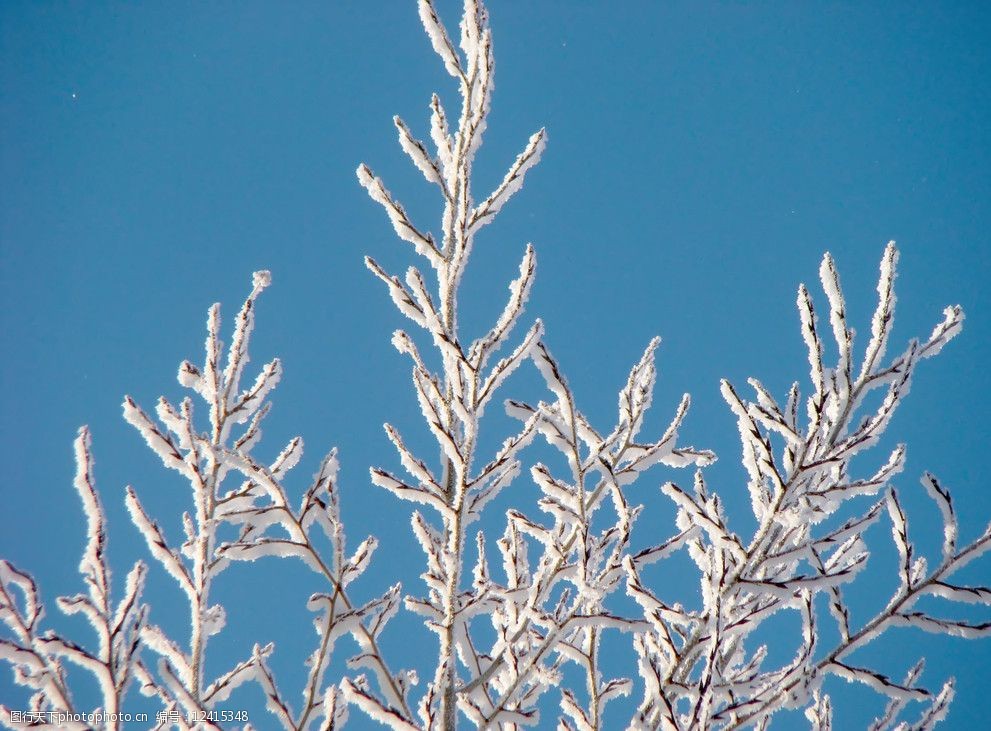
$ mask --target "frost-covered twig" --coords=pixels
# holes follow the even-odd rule
[[[917,600],[929,593],[949,600],[981,604],[991,608],[991,588],[956,586],[946,581],[958,570],[991,548],[991,524],[984,533],[962,549],[944,552],[939,565],[926,575],[926,561],[920,558],[908,565],[908,570],[902,572],[900,585],[884,609],[815,664],[813,671],[815,676],[830,672],[850,681],[862,682],[900,703],[889,708],[879,722],[881,727],[894,720],[905,701],[934,698],[934,706],[945,706],[949,702],[943,697],[952,687],[952,679],[939,695],[914,685],[919,670],[913,670],[905,684],[898,684],[878,673],[851,667],[843,659],[872,641],[889,627],[913,627],[924,631],[970,638],[991,636],[991,622],[975,623],[943,619],[925,611],[910,611]],[[888,503],[895,543],[903,559],[912,555],[912,546],[908,539],[908,524],[895,492],[888,492]],[[739,725],[744,725],[750,718],[760,715],[793,690],[793,685],[768,690],[756,710],[750,710],[739,719]],[[940,488],[934,477],[927,474],[922,483],[934,491],[937,501],[949,504],[949,493]],[[946,713],[941,708],[938,719],[927,712],[919,728],[930,728]],[[945,533],[955,535],[957,524],[953,521],[944,524]],[[948,509],[944,515],[953,513]]]
[[[439,655],[435,673],[420,708],[420,723],[429,728],[454,729],[458,707],[472,718],[489,713],[489,702],[457,691],[460,686],[458,659],[475,675],[486,662],[468,637],[471,617],[491,607],[495,599],[486,585],[463,591],[465,531],[491,499],[515,477],[520,466],[515,454],[533,437],[535,421],[531,421],[479,470],[474,472],[481,414],[499,386],[528,355],[541,335],[540,322],[535,323],[512,352],[490,367],[489,360],[506,342],[523,311],[535,270],[534,250],[528,245],[521,264],[519,277],[510,284],[510,297],[495,325],[466,348],[462,345],[458,322],[459,285],[479,229],[492,221],[509,198],[519,189],[528,170],[536,164],[546,141],[543,129],[533,135],[496,190],[477,206],[472,191],[472,165],[485,128],[493,83],[492,43],[486,8],[473,0],[466,0],[458,50],[429,0],[420,0],[419,14],[429,38],[448,72],[458,81],[462,104],[457,126],[453,131],[437,94],[431,98],[430,134],[435,151],[431,153],[400,118],[395,119],[401,147],[428,181],[438,186],[444,205],[439,242],[412,223],[402,206],[365,164],[358,168],[358,179],[372,198],[383,206],[398,235],[410,243],[436,273],[436,289],[433,293],[418,268],[410,267],[403,279],[388,274],[371,258],[366,259],[369,269],[384,282],[397,308],[427,334],[440,355],[441,370],[433,373],[410,336],[397,330],[392,343],[413,360],[413,384],[427,424],[440,449],[439,469],[430,469],[429,461],[411,453],[396,428],[385,426],[411,483],[380,469],[372,469],[372,481],[403,499],[430,507],[439,515],[439,525],[433,525],[418,512],[413,515],[413,530],[427,554],[428,597],[407,599],[407,607],[424,615],[439,639]],[[381,707],[376,711],[365,698],[361,707],[385,724],[401,725]]]
[[[629,548],[632,527],[641,509],[629,506],[622,489],[655,463],[678,467],[708,464],[715,458],[710,452],[677,446],[676,438],[690,403],[686,394],[670,426],[656,443],[636,442],[651,401],[656,372],[653,356],[659,341],[654,339],[634,368],[619,395],[619,415],[616,427],[604,436],[598,433],[576,407],[574,396],[549,350],[541,342],[532,355],[557,401],[535,407],[511,401],[510,412],[528,422],[536,418],[537,430],[564,455],[572,471],[568,480],[559,480],[541,463],[531,468],[531,476],[543,494],[537,504],[553,521],[544,526],[517,511],[509,512],[510,528],[500,545],[506,564],[511,560],[522,567],[523,580],[499,589],[506,598],[491,615],[502,639],[490,654],[493,660],[475,683],[489,682],[499,690],[491,712],[483,721],[493,724],[506,709],[533,713],[540,687],[562,661],[572,660],[584,668],[590,705],[583,710],[572,692],[563,693],[562,709],[575,727],[601,728],[602,709],[610,699],[630,691],[632,684],[627,679],[603,680],[596,663],[604,629],[635,630],[643,624],[612,615],[605,604],[609,595],[622,585],[625,572],[662,559],[682,545],[692,534],[684,531],[660,545],[631,554]],[[592,528],[596,513],[608,498],[616,515],[615,523],[598,532]],[[542,552],[533,569],[526,560],[522,535],[536,541]],[[558,592],[563,581],[572,586]]]
[[[325,725],[341,724],[346,715],[346,704],[339,699],[340,690],[323,682],[334,644],[343,633],[353,635],[360,648],[352,663],[373,669],[383,694],[394,707],[407,709],[405,695],[406,674],[395,675],[387,667],[378,648],[377,637],[398,604],[398,586],[364,606],[353,605],[345,588],[366,569],[376,544],[374,537],[363,542],[352,556],[346,556],[337,485],[338,459],[333,449],[322,462],[298,509],[292,507],[282,479],[302,458],[303,442],[298,436],[289,443],[269,466],[251,456],[261,436],[261,422],[270,409],[266,399],[281,377],[281,365],[277,358],[264,366],[252,386],[242,390],[240,380],[248,361],[256,298],[271,280],[268,272],[255,273],[253,290],[238,314],[225,368],[221,370],[220,313],[217,304],[210,310],[204,367],[182,362],[178,380],[203,398],[209,409],[209,431],[203,434],[195,428],[192,399],[186,398],[178,409],[162,397],[156,410],[162,426],[155,424],[129,397],[124,401],[125,416],[141,433],[166,466],[181,472],[192,487],[195,517],[183,514],[186,542],[177,550],[169,546],[162,530],[150,519],[133,489],[128,491],[127,505],[152,554],[178,584],[191,605],[191,630],[188,652],[151,625],[142,632],[145,644],[162,656],[157,677],[142,668],[143,692],[159,696],[167,708],[180,708],[187,712],[209,710],[224,700],[243,682],[254,681],[264,690],[266,704],[283,728],[303,730],[322,717]],[[307,605],[314,611],[319,644],[310,658],[302,708],[295,714],[280,692],[266,661],[274,647],[256,645],[250,657],[208,683],[203,674],[207,640],[223,628],[226,613],[220,605],[208,603],[212,581],[234,560],[252,561],[264,556],[298,558],[327,580],[329,593],[314,594]],[[330,541],[332,557],[325,561],[313,540],[317,529]],[[224,525],[236,528],[236,539],[225,541],[220,538]],[[224,489],[225,480],[237,474],[243,479],[236,488]],[[231,436],[234,426],[248,424],[236,439]]]
[[[116,731],[120,726],[119,713],[140,656],[140,636],[148,610],[141,600],[146,570],[142,562],[135,563],[125,581],[124,595],[116,606],[112,604],[110,571],[106,553],[105,515],[95,487],[89,429],[82,427],[75,441],[76,473],[74,485],[82,501],[87,525],[87,544],[78,568],[87,588],[87,593],[57,599],[58,608],[66,615],[82,614],[97,634],[98,644],[94,651],[52,631],[41,632],[39,625],[44,613],[34,579],[0,559],[0,619],[10,636],[0,639],[0,658],[12,665],[16,682],[34,690],[28,710],[38,721],[55,720],[67,728],[98,728]],[[65,659],[95,676],[100,692],[100,705],[81,716],[81,709],[74,702],[68,682]],[[6,726],[11,717],[9,708],[0,704],[0,722]]]
[[[691,715],[678,710],[682,703],[694,708],[708,692],[712,705],[711,724],[715,729],[760,724],[781,708],[803,705],[816,694],[810,717],[823,728],[829,725],[829,702],[816,691],[827,672],[860,682],[894,698],[917,699],[930,697],[929,691],[896,683],[873,671],[849,665],[843,658],[890,626],[901,625],[968,636],[986,633],[987,626],[948,621],[908,610],[920,594],[936,593],[950,599],[988,603],[987,590],[952,586],[943,580],[987,547],[988,533],[961,551],[956,551],[956,522],[948,493],[929,477],[925,482],[944,516],[945,536],[942,563],[928,575],[924,559],[913,559],[905,515],[894,491],[889,489],[886,500],[901,561],[902,586],[885,609],[859,630],[853,631],[840,587],[854,579],[869,557],[863,534],[882,514],[882,503],[822,535],[814,532],[852,498],[881,492],[902,468],[905,450],[899,445],[870,479],[851,479],[850,458],[876,443],[908,389],[917,363],[935,354],[959,331],[964,317],[959,307],[950,307],[927,341],[912,341],[902,355],[882,366],[893,319],[896,250],[892,242],[885,251],[878,288],[879,300],[864,361],[855,377],[852,365],[853,332],[848,326],[836,268],[827,254],[819,273],[830,307],[830,323],[839,356],[836,368],[826,368],[811,297],[803,285],[798,300],[803,335],[808,349],[814,393],[807,400],[807,424],[800,425],[798,385],[793,386],[783,409],[757,380],[750,380],[758,399],[746,404],[729,383],[723,382],[723,394],[738,421],[752,507],[759,526],[745,545],[727,529],[721,513],[700,482],[693,495],[669,483],[663,490],[679,505],[679,528],[699,527],[699,538],[688,543],[691,555],[705,576],[712,576],[718,558],[720,579],[717,588],[703,578],[704,608],[686,634],[684,623],[652,608],[664,604],[644,590],[635,574],[631,574],[630,591],[649,613],[653,629],[636,643],[647,691],[632,725],[637,727],[694,728]],[[840,631],[840,644],[821,658],[803,650],[792,665],[778,670],[761,670],[765,650],[746,650],[745,638],[770,616],[783,609],[801,609],[801,593],[825,593]],[[867,393],[883,386],[887,390],[877,409],[863,417],[857,415]],[[817,638],[809,626],[813,615],[805,611],[807,644]],[[772,437],[782,442],[781,455],[775,453]],[[721,595],[718,603],[708,598],[713,590]],[[722,635],[720,647],[712,648],[715,636]]]

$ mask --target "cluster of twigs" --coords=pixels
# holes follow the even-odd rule
[[[669,426],[656,441],[639,437],[654,393],[656,339],[651,341],[620,392],[617,423],[600,432],[584,417],[537,320],[509,347],[533,283],[537,259],[528,244],[504,308],[490,330],[468,341],[458,323],[459,288],[479,230],[493,221],[539,160],[547,135],[534,133],[495,190],[477,203],[472,194],[472,166],[486,127],[493,84],[492,38],[486,10],[478,0],[467,0],[456,46],[429,0],[419,0],[419,14],[434,50],[459,87],[461,106],[454,128],[437,94],[430,100],[430,147],[395,117],[401,148],[444,200],[439,239],[421,229],[368,166],[358,167],[358,179],[428,270],[410,266],[401,279],[367,257],[366,264],[417,331],[396,330],[391,341],[412,363],[412,385],[437,453],[430,458],[413,452],[394,425],[384,426],[406,476],[373,467],[371,481],[414,505],[410,526],[425,554],[424,595],[404,595],[399,582],[365,605],[353,601],[348,588],[368,567],[378,542],[369,536],[348,554],[340,508],[335,450],[327,454],[302,498],[294,502],[284,480],[302,458],[303,440],[295,437],[269,465],[252,456],[282,370],[278,358],[264,365],[251,385],[243,385],[257,297],[271,280],[267,272],[255,272],[252,291],[237,315],[229,348],[220,343],[220,306],[210,308],[204,365],[182,362],[178,381],[207,406],[206,424],[197,426],[192,396],[175,405],[160,398],[154,420],[128,396],[123,414],[167,467],[189,482],[193,506],[180,519],[186,541],[175,547],[129,487],[125,503],[152,556],[189,603],[189,638],[172,638],[152,622],[142,592],[147,567],[138,561],[127,576],[121,602],[112,604],[103,513],[93,481],[89,434],[84,427],[76,442],[76,481],[89,527],[80,571],[88,593],[57,599],[60,611],[86,616],[99,638],[94,651],[40,627],[43,612],[32,577],[0,560],[0,658],[12,665],[16,681],[32,690],[31,712],[78,714],[64,660],[91,672],[100,688],[97,710],[115,718],[131,683],[162,704],[156,728],[218,728],[209,713],[246,682],[259,687],[276,722],[286,730],[341,728],[351,709],[393,729],[453,730],[461,717],[477,728],[510,729],[540,723],[541,699],[552,690],[560,705],[559,729],[603,730],[606,704],[634,692],[634,679],[604,677],[600,658],[616,630],[631,638],[643,696],[627,725],[635,729],[767,728],[776,711],[801,708],[815,730],[831,728],[832,703],[822,684],[828,675],[866,684],[890,701],[871,729],[931,728],[945,716],[952,696],[952,680],[936,692],[920,686],[921,662],[900,682],[855,663],[850,657],[889,628],[903,626],[966,637],[987,636],[991,626],[947,619],[915,606],[923,595],[990,606],[991,589],[953,584],[952,575],[991,546],[991,529],[961,546],[951,495],[928,473],[922,482],[942,516],[945,540],[934,568],[915,554],[904,509],[890,481],[903,469],[905,449],[900,445],[871,477],[855,477],[850,460],[879,441],[921,361],[935,355],[962,328],[962,310],[951,306],[929,338],[884,361],[894,316],[895,246],[885,249],[869,343],[859,368],[854,368],[853,339],[834,263],[827,253],[820,271],[839,361],[828,368],[811,296],[802,286],[797,301],[813,386],[803,405],[797,382],[782,406],[761,383],[751,378],[756,400],[746,402],[727,381],[721,391],[738,423],[756,529],[747,541],[731,530],[720,500],[698,469],[690,490],[668,481],[661,489],[678,510],[674,533],[640,551],[632,548],[633,529],[642,508],[629,502],[627,488],[652,466],[704,468],[716,455],[676,443],[690,401],[686,393]],[[321,585],[308,601],[317,634],[298,708],[283,694],[269,665],[273,644],[256,644],[246,658],[215,678],[205,676],[209,639],[225,629],[225,609],[211,600],[212,584],[232,562],[271,557],[302,559]],[[865,531],[887,518],[899,557],[899,585],[883,610],[854,626],[844,592],[869,560]],[[470,531],[493,499],[523,471],[524,450],[538,435],[564,457],[564,475],[537,461],[529,467],[540,516],[511,508],[495,546],[502,567],[492,568],[485,530]],[[390,669],[379,647],[382,631],[403,605],[437,636],[437,658],[423,692],[414,700],[415,671]],[[483,413],[510,375],[528,361],[538,367],[552,397],[546,402],[505,401],[506,412],[521,423],[493,455],[480,452]],[[643,568],[685,550],[700,571],[701,603],[694,609],[666,599],[644,579]],[[798,613],[803,628],[793,660],[770,668],[760,629],[783,609]],[[333,650],[344,635],[355,642],[345,678],[327,678]],[[837,626],[837,642],[822,639],[819,595]],[[915,722],[901,721],[911,701],[925,702]],[[579,668],[582,687],[569,687],[568,662]],[[866,396],[882,388],[879,406],[865,410]],[[3,705],[0,722],[13,726],[11,710]],[[418,336],[436,352],[425,359]]]

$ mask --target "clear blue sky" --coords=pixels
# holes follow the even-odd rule
[[[179,397],[174,370],[182,358],[200,358],[206,307],[219,299],[232,316],[258,268],[272,269],[275,283],[260,302],[255,361],[281,356],[286,372],[266,433],[267,455],[300,433],[309,447],[295,480],[300,491],[330,444],[342,449],[345,518],[354,542],[373,530],[384,543],[360,590],[372,594],[397,577],[419,594],[420,552],[408,534],[408,507],[368,484],[367,467],[397,462],[380,428],[387,419],[412,436],[420,429],[406,364],[388,343],[400,319],[361,261],[366,252],[399,272],[411,259],[353,177],[357,163],[368,162],[427,228],[438,230],[436,200],[394,142],[393,113],[425,137],[428,94],[437,89],[453,108],[455,91],[420,29],[413,2],[6,3],[0,9],[0,340],[3,405],[0,418],[0,554],[38,576],[51,614],[55,597],[82,589],[75,567],[85,532],[72,483],[71,441],[79,424],[91,425],[116,574],[145,550],[122,508],[123,485],[131,483],[174,538],[186,496],[184,484],[162,469],[119,415],[124,392],[150,408],[159,394]],[[613,424],[616,391],[651,336],[663,336],[653,431],[660,432],[683,390],[695,398],[683,439],[721,454],[708,479],[734,509],[747,509],[734,422],[718,394],[718,379],[758,376],[779,393],[807,373],[793,302],[797,284],[814,282],[822,251],[835,254],[858,331],[868,333],[878,259],[889,238],[902,249],[896,342],[928,333],[946,304],[960,303],[968,317],[963,334],[937,360],[926,363],[889,433],[909,445],[908,469],[896,482],[904,494],[919,495],[918,474],[929,468],[954,490],[965,537],[977,534],[991,516],[987,471],[991,254],[991,7],[983,3],[494,3],[491,8],[497,63],[494,109],[476,173],[481,195],[497,181],[532,131],[546,125],[551,139],[543,161],[495,225],[483,234],[464,292],[467,325],[493,319],[527,240],[537,247],[539,273],[529,312],[541,317],[584,410],[601,426]],[[298,565],[232,569],[217,592],[228,601],[231,628],[216,640],[215,674],[249,650],[239,637],[277,641],[285,694],[298,704],[298,666],[313,637],[302,601],[320,586]],[[875,659],[898,674],[918,653],[930,656],[929,682],[956,673],[960,690],[947,727],[976,728],[987,721],[981,676],[991,664],[991,645],[900,633]],[[386,643],[400,664],[413,664],[434,640],[401,616]],[[154,621],[180,632],[184,605],[158,571],[150,582]],[[650,509],[640,530],[657,537],[670,531],[670,508],[656,498],[656,484],[673,476],[657,470],[638,487]],[[937,516],[924,498],[908,500],[922,549],[933,549]],[[853,725],[871,695],[852,688],[838,696],[837,718]],[[540,398],[534,378],[512,380],[506,395]],[[0,701],[21,699],[3,668]],[[988,561],[970,568],[970,581],[989,583]],[[521,505],[533,492],[523,478],[509,496]],[[880,552],[877,576],[889,576],[890,555]],[[882,526],[872,533],[875,544],[891,541]],[[266,589],[249,603],[250,581]],[[456,2],[440,6],[453,24]]]

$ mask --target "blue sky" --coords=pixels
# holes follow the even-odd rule
[[[75,566],[85,531],[72,484],[71,441],[79,424],[90,424],[117,574],[144,550],[122,507],[123,486],[132,483],[173,537],[186,488],[162,469],[119,415],[124,392],[150,408],[159,394],[179,397],[174,368],[183,358],[200,359],[206,308],[220,300],[231,319],[258,268],[272,269],[275,283],[260,301],[255,361],[281,356],[286,370],[266,432],[267,455],[299,433],[310,447],[296,477],[300,491],[330,445],[341,447],[345,516],[354,542],[374,531],[384,542],[362,589],[371,595],[396,578],[419,593],[420,552],[408,534],[408,508],[368,483],[367,466],[396,463],[380,425],[387,420],[416,435],[420,422],[405,363],[388,342],[400,319],[361,261],[365,253],[401,272],[412,258],[353,177],[358,162],[367,162],[428,229],[438,230],[438,202],[394,142],[393,113],[425,136],[428,95],[436,89],[454,107],[455,92],[421,30],[413,3],[9,3],[0,8],[0,293],[2,520],[0,554],[40,579],[46,600],[81,589]],[[719,452],[708,480],[733,509],[747,510],[734,421],[718,394],[718,379],[758,376],[778,393],[808,375],[793,302],[799,281],[814,285],[822,251],[835,254],[857,331],[868,333],[878,261],[889,238],[902,249],[895,343],[928,333],[946,304],[960,303],[968,314],[964,332],[938,359],[925,363],[889,434],[909,445],[908,469],[896,482],[904,495],[922,495],[916,477],[929,468],[954,490],[965,536],[977,534],[991,517],[986,470],[991,260],[991,50],[991,9],[982,3],[904,4],[494,2],[491,9],[497,65],[493,114],[475,174],[480,196],[493,187],[533,130],[548,128],[549,149],[521,192],[481,237],[463,292],[467,328],[493,320],[527,241],[537,247],[538,279],[530,302],[586,413],[603,427],[613,424],[616,392],[651,336],[662,335],[653,430],[660,433],[684,390],[694,397],[683,440]],[[318,587],[300,566],[260,566],[231,571],[223,588],[233,627],[216,641],[216,673],[244,655],[243,637],[277,640],[288,698],[298,699],[293,674],[313,635],[300,602]],[[985,718],[979,669],[991,666],[991,645],[902,633],[885,644],[878,660],[903,669],[918,653],[930,656],[929,681],[957,674],[959,693],[947,727],[971,727]],[[670,511],[655,495],[661,480],[690,478],[657,470],[641,482],[645,533],[669,531]],[[401,616],[389,644],[399,666],[430,650],[432,638]],[[154,620],[179,630],[183,604],[160,574],[150,581]],[[923,497],[908,499],[915,529],[931,549],[937,517]],[[508,384],[506,395],[542,398],[536,379],[525,373]],[[869,696],[852,688],[836,705],[850,723]],[[533,487],[521,478],[509,497],[523,505]],[[972,583],[991,578],[987,561],[968,570]],[[0,700],[20,698],[3,671]],[[457,17],[456,3],[440,3],[449,23]]]

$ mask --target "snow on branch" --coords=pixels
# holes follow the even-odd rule
[[[124,400],[125,418],[135,426],[166,466],[176,469],[190,482],[193,512],[183,515],[184,544],[174,548],[158,524],[148,515],[135,491],[129,487],[125,504],[156,561],[175,579],[190,604],[190,635],[185,647],[150,624],[141,628],[141,644],[161,657],[156,673],[143,666],[139,674],[145,694],[159,696],[166,708],[180,708],[188,712],[207,711],[226,699],[233,690],[249,681],[261,689],[267,707],[282,728],[303,729],[316,722],[338,723],[346,717],[346,705],[335,685],[324,680],[336,637],[352,635],[359,649],[352,659],[374,670],[383,704],[408,718],[412,715],[406,700],[407,674],[390,672],[378,648],[378,637],[393,611],[383,612],[381,602],[355,606],[346,588],[366,570],[378,541],[370,536],[348,556],[337,487],[338,460],[334,449],[325,457],[296,510],[284,482],[303,457],[303,442],[297,436],[268,465],[251,454],[261,437],[261,422],[269,409],[267,398],[282,374],[278,358],[263,366],[253,385],[243,390],[240,383],[248,361],[256,298],[272,281],[267,271],[254,274],[252,291],[235,319],[234,331],[223,370],[218,366],[225,351],[220,340],[220,308],[216,304],[209,313],[205,363],[201,368],[185,360],[180,367],[179,381],[206,401],[210,426],[205,432],[194,423],[193,400],[185,398],[177,409],[162,397],[157,410],[161,424],[156,424],[129,396]],[[223,630],[227,613],[221,605],[210,603],[211,586],[231,561],[254,561],[267,556],[299,559],[321,577],[330,593],[315,593],[309,607],[316,613],[317,647],[308,660],[308,676],[300,709],[294,711],[279,689],[267,660],[275,648],[257,645],[249,658],[209,682],[204,675],[209,638]],[[330,557],[323,555],[315,539],[317,531],[330,541]],[[235,528],[235,540],[219,539],[224,525]],[[234,426],[248,424],[240,435],[233,435]]]
[[[87,593],[57,598],[56,605],[65,615],[82,614],[97,637],[96,647],[88,648],[51,630],[41,632],[39,625],[44,613],[34,579],[0,559],[0,621],[8,636],[0,638],[0,658],[12,667],[15,682],[34,690],[29,712],[42,719],[54,714],[65,714],[71,719],[80,714],[99,718],[98,728],[115,731],[123,726],[118,718],[141,653],[140,636],[146,625],[148,608],[142,601],[146,568],[142,562],[135,563],[125,579],[123,595],[115,605],[112,600],[110,570],[107,557],[106,517],[96,489],[90,431],[82,426],[75,441],[76,475],[73,484],[81,499],[86,520],[86,545],[78,568]],[[69,688],[66,660],[94,675],[99,691],[99,705],[95,708],[80,707]],[[66,727],[83,729],[93,727],[88,723],[69,720]],[[1,707],[0,720],[5,726],[11,710]]]
[[[436,275],[435,287],[427,283],[416,267],[409,267],[404,281],[386,272],[370,257],[367,266],[386,286],[397,309],[421,328],[438,353],[441,370],[435,374],[426,366],[411,335],[396,331],[392,343],[413,360],[412,382],[428,432],[436,443],[439,460],[412,451],[395,426],[385,426],[409,480],[379,467],[371,468],[371,481],[404,501],[432,507],[438,523],[414,511],[411,528],[425,552],[427,596],[405,598],[406,607],[429,618],[428,626],[438,635],[439,650],[434,674],[419,705],[419,722],[430,728],[454,728],[459,710],[473,720],[487,717],[492,709],[487,687],[474,692],[463,692],[458,662],[478,671],[486,661],[471,633],[471,618],[505,601],[506,592],[491,581],[482,556],[474,574],[480,578],[472,589],[463,591],[466,527],[481,517],[484,509],[520,472],[519,452],[534,438],[539,418],[527,415],[520,433],[507,437],[501,449],[476,472],[481,419],[485,407],[509,376],[537,349],[542,327],[537,321],[509,354],[490,367],[489,358],[507,342],[521,317],[534,279],[536,259],[534,248],[528,244],[516,278],[509,286],[509,298],[494,325],[465,348],[458,323],[459,286],[479,228],[492,222],[538,161],[546,139],[544,131],[536,132],[493,193],[476,207],[472,189],[472,166],[486,126],[492,88],[492,45],[487,12],[482,4],[469,0],[465,4],[459,47],[455,47],[432,1],[419,1],[419,16],[432,46],[449,73],[458,81],[462,111],[453,130],[437,94],[431,96],[430,137],[436,150],[430,152],[401,119],[395,118],[401,147],[424,177],[439,187],[444,207],[440,223],[443,239],[439,246],[410,222],[402,205],[363,164],[357,174],[372,199],[382,205],[399,237],[413,244],[415,253],[426,259]],[[413,719],[375,701],[364,684],[351,683],[344,687],[344,697],[383,724],[403,728]],[[532,722],[535,718],[522,710],[501,708],[500,723]],[[518,547],[504,546],[509,563],[521,570],[525,559]]]
[[[680,443],[692,399],[685,393],[651,437],[658,337],[650,340],[618,390],[616,423],[599,426],[583,412],[562,363],[551,353],[542,319],[520,327],[536,277],[537,250],[528,242],[504,300],[495,303],[490,326],[469,334],[459,321],[463,278],[480,231],[496,219],[541,159],[548,137],[542,128],[531,136],[496,187],[476,204],[473,167],[486,130],[494,85],[493,45],[487,10],[481,0],[465,0],[458,37],[448,31],[432,0],[418,0],[418,14],[431,47],[457,88],[459,115],[449,117],[438,93],[429,100],[429,137],[395,116],[400,149],[441,198],[437,237],[416,223],[395,194],[363,163],[356,176],[415,260],[398,276],[366,256],[365,265],[413,328],[393,331],[390,342],[411,362],[411,385],[422,419],[415,425],[390,416],[382,446],[393,466],[371,466],[369,481],[410,506],[410,527],[426,562],[417,594],[393,580],[358,597],[381,548],[376,535],[349,544],[342,515],[338,452],[328,451],[300,495],[291,485],[304,458],[304,440],[295,436],[270,460],[258,456],[263,424],[284,370],[276,357],[247,377],[258,298],[272,282],[268,271],[256,271],[225,348],[219,303],[209,308],[203,363],[181,362],[177,380],[190,394],[147,410],[125,395],[122,415],[166,468],[189,487],[189,509],[163,529],[132,486],[123,501],[151,556],[189,605],[189,635],[176,639],[152,622],[143,599],[146,565],[135,562],[113,602],[105,515],[95,486],[89,431],[81,428],[75,444],[77,491],[83,503],[87,536],[79,566],[84,592],[55,600],[61,613],[85,617],[97,639],[89,645],[46,629],[39,588],[31,576],[0,559],[0,658],[30,693],[30,712],[72,714],[85,711],[73,690],[70,664],[95,677],[100,712],[121,710],[132,684],[166,714],[153,728],[221,729],[214,721],[191,722],[244,693],[254,693],[269,711],[268,725],[293,731],[377,724],[404,731],[455,731],[459,724],[510,731],[529,726],[588,731],[619,727],[622,714],[630,730],[766,729],[781,710],[801,710],[813,729],[830,730],[840,697],[824,684],[841,680],[870,688],[887,704],[870,729],[932,729],[947,716],[955,682],[924,686],[921,661],[900,680],[865,664],[857,652],[895,628],[973,639],[991,636],[991,586],[969,585],[960,570],[991,549],[991,525],[977,537],[964,537],[950,490],[928,472],[921,483],[942,523],[938,557],[919,550],[907,487],[893,485],[905,466],[906,446],[898,444],[866,472],[855,459],[878,445],[912,385],[917,367],[962,331],[962,308],[948,306],[931,333],[890,356],[898,250],[889,242],[882,257],[869,339],[861,355],[835,260],[827,252],[818,268],[827,327],[820,326],[813,293],[800,284],[796,300],[810,381],[804,400],[798,380],[783,395],[750,378],[751,397],[725,379],[719,389],[740,436],[742,475],[754,519],[743,529],[706,472],[716,454]],[[228,610],[215,600],[214,583],[232,563],[298,559],[314,581],[307,603],[315,633],[297,703],[280,688],[274,644],[238,639],[243,652],[219,669],[209,641],[227,628]],[[429,675],[416,698],[417,671],[392,669],[381,650],[390,621],[403,610],[418,617],[437,654],[421,660]],[[852,613],[846,596],[860,589],[874,540],[891,539],[896,587],[870,617]],[[698,595],[678,602],[652,581],[652,566],[683,551],[698,570]],[[674,524],[666,527],[633,498],[654,467],[695,468],[691,481],[659,480],[658,501],[669,501]],[[536,399],[504,398],[512,374],[533,365],[547,389]],[[490,436],[484,410],[498,396],[517,423],[504,434]],[[635,658],[625,674],[604,660],[618,642],[630,642]],[[794,635],[777,631],[783,614],[801,626]],[[0,704],[0,723],[14,727],[10,709]],[[493,515],[511,485],[514,503]]]
[[[871,337],[861,367],[854,369],[854,341],[835,263],[827,253],[820,269],[838,361],[832,368],[823,364],[824,350],[810,292],[802,285],[798,298],[801,332],[808,348],[812,387],[805,425],[798,423],[798,385],[791,388],[785,409],[757,380],[750,379],[757,399],[747,403],[727,381],[722,384],[723,396],[737,420],[756,530],[746,543],[729,532],[717,500],[698,480],[694,495],[669,483],[663,489],[679,508],[678,526],[684,530],[699,529],[687,546],[702,574],[703,606],[695,612],[675,611],[646,588],[632,566],[627,567],[628,591],[644,610],[651,629],[635,642],[645,693],[632,725],[639,728],[688,727],[705,715],[707,728],[762,727],[781,708],[803,707],[814,728],[830,728],[833,701],[819,689],[829,674],[864,684],[893,700],[877,728],[891,728],[913,701],[930,703],[917,726],[929,728],[945,715],[952,685],[937,693],[919,685],[916,671],[901,684],[872,669],[854,665],[846,658],[890,628],[903,627],[970,638],[991,634],[991,623],[960,621],[913,608],[920,596],[933,595],[952,601],[991,606],[989,588],[956,585],[947,579],[989,548],[991,529],[959,549],[957,521],[949,492],[928,473],[922,483],[936,504],[944,524],[942,556],[933,569],[914,547],[907,514],[891,482],[903,469],[905,450],[900,444],[871,478],[852,478],[851,458],[875,444],[906,394],[919,361],[939,351],[959,330],[964,316],[958,307],[950,307],[927,341],[912,341],[901,355],[883,364],[893,317],[896,250],[890,243],[883,257]],[[804,639],[796,662],[779,668],[765,668],[764,649],[748,650],[746,639],[780,610],[795,608],[799,596],[810,608],[816,593],[826,595],[830,612],[840,628],[835,646],[813,654],[808,648],[822,643],[813,611],[803,611]],[[864,533],[886,513],[898,558],[899,585],[885,606],[865,624],[854,626],[842,591],[865,566],[870,552]],[[884,491],[884,499],[836,527],[820,530],[857,498]],[[862,415],[865,395],[876,388],[886,389],[879,406]]]

